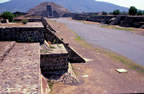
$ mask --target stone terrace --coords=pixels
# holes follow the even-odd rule
[[[49,44],[45,42],[45,44],[41,45],[41,70],[44,75],[51,74],[55,74],[60,72],[61,73],[60,71],[62,71],[66,72],[68,69],[68,53],[63,44],[53,44],[49,45]]]
[[[40,88],[41,84],[40,77],[40,47],[39,43],[33,43],[29,44],[23,43],[15,43],[15,44],[13,47],[5,57],[1,62],[0,60],[0,94],[40,94]],[[0,42],[0,49],[5,49],[6,45],[8,48],[7,43]]]

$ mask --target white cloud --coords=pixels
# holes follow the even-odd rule
[[[144,11],[144,0],[95,0],[98,1],[102,1],[115,4],[118,5],[126,7],[134,6],[139,9],[143,9]]]

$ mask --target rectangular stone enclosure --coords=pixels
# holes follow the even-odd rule
[[[52,50],[45,52],[47,51],[43,52],[42,50],[41,55],[41,63],[40,67],[41,65],[41,70],[43,74],[49,74],[58,73],[60,71],[67,71],[68,67],[68,53],[62,44],[58,45],[60,46],[56,45],[51,45],[55,48],[52,48]]]

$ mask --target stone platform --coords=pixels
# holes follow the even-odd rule
[[[0,63],[0,94],[40,94],[40,88],[41,84],[40,75],[40,50],[39,43],[33,43],[29,44],[23,43],[16,43],[14,47],[9,52],[5,57]],[[3,44],[3,48],[2,46],[1,49],[5,48],[4,46],[6,46],[6,42],[4,45],[4,43],[0,43],[1,46]]]
[[[49,47],[45,42],[45,44],[41,46],[41,70],[43,74],[52,74],[59,73],[61,71],[67,71],[68,69],[68,53],[63,44],[51,44]]]

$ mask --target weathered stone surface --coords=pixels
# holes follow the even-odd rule
[[[0,62],[0,94],[40,94],[40,85],[41,87],[40,80],[40,52],[39,43],[29,44],[24,44],[26,43],[20,44],[22,43],[17,43],[7,56],[5,58],[1,64]]]
[[[5,57],[15,45],[15,42],[0,42],[0,64]]]

